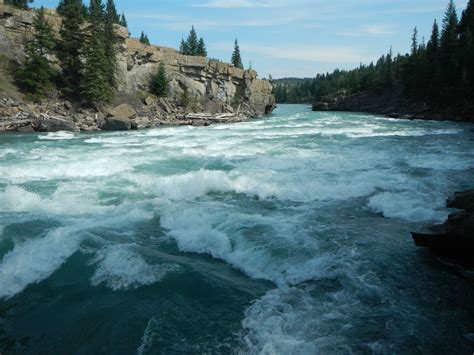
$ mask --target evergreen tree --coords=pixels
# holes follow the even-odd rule
[[[143,43],[147,45],[150,45],[150,42],[147,35],[142,31],[141,34],[140,39],[139,39],[141,43]]]
[[[234,45],[234,51],[231,58],[231,63],[237,68],[244,69],[240,52],[240,48],[238,42],[238,41],[236,38]]]
[[[461,78],[464,85],[468,84],[464,91],[468,92],[470,97],[474,97],[474,45],[473,41],[474,21],[474,0],[470,0],[467,5],[466,9],[463,11],[459,26],[460,43],[461,59],[460,57],[461,65]]]
[[[169,81],[167,77],[166,72],[165,65],[162,63],[160,63],[159,69],[157,73],[152,79],[150,87],[152,93],[159,97],[165,97],[168,95],[169,87]]]
[[[109,82],[110,76],[110,70],[108,60],[106,54],[106,41],[104,31],[104,10],[101,0],[90,0],[89,15],[90,17],[88,29],[88,39],[85,52],[85,64],[82,91],[83,96],[87,99],[90,104],[106,102],[112,98],[113,94],[113,89]]]
[[[26,52],[27,56],[24,67],[19,72],[19,79],[20,85],[26,89],[36,100],[42,98],[52,89],[52,81],[53,73],[47,55],[52,53],[55,45],[53,37],[53,32],[52,27],[45,18],[44,8],[42,6],[33,20],[34,33],[32,39],[26,43]]]
[[[198,41],[197,51],[196,55],[198,56],[207,57],[207,51],[205,43],[203,39],[204,38],[200,38],[199,43]]]
[[[7,5],[11,5],[21,9],[28,9],[28,4],[33,2],[33,0],[5,0],[4,4],[5,3]]]
[[[443,21],[443,29],[441,39],[441,46],[446,47],[452,45],[456,42],[457,36],[458,18],[456,8],[453,0],[450,0],[447,7]]]
[[[105,17],[103,21],[104,25],[104,48],[105,54],[107,61],[107,72],[108,82],[111,87],[114,88],[116,87],[117,55],[117,47],[118,43],[116,35],[115,25],[117,24],[118,20],[118,16],[115,5],[114,0],[107,0],[106,8],[105,13]]]
[[[119,23],[122,27],[124,27],[128,28],[128,24],[124,13],[122,13],[120,18]]]
[[[198,52],[198,44],[199,46],[197,34],[193,25],[191,29],[186,42],[187,43],[188,51],[189,55],[196,56]]]
[[[186,40],[182,39],[180,43],[180,48],[179,52],[184,55],[197,56],[202,56],[207,57],[207,51],[205,43],[202,37],[198,40],[197,34],[193,25]]]
[[[436,19],[433,24],[431,36],[427,47],[428,53],[431,54],[435,53],[439,48],[440,43],[439,34],[439,29]]]
[[[440,55],[441,83],[446,89],[445,95],[454,95],[456,94],[447,88],[456,84],[458,69],[458,61],[457,57],[458,47],[458,19],[454,1],[450,0],[443,19],[443,26],[440,45]]]
[[[71,96],[77,96],[80,90],[83,67],[81,57],[83,53],[85,37],[82,28],[84,21],[82,0],[65,0],[63,4],[63,20],[60,32],[60,40],[58,44],[59,57],[63,71],[62,79],[63,83],[63,90],[66,95]]]
[[[412,40],[411,49],[411,53],[412,55],[416,55],[418,50],[418,30],[416,26],[413,31]]]
[[[393,81],[393,55],[392,48],[390,48],[390,52],[389,53],[386,57],[385,67],[384,74],[384,83],[389,86],[392,85]]]
[[[107,0],[106,6],[106,10],[107,18],[114,24],[120,24],[120,17],[117,12],[115,2],[114,4],[114,0]]]
[[[65,9],[68,3],[70,3],[70,1],[68,0],[60,0],[56,9],[57,13],[64,17],[65,15]],[[84,19],[87,19],[88,17],[88,9],[86,5],[84,4],[82,4],[82,15]]]
[[[190,55],[188,44],[184,39],[181,40],[180,49],[180,54],[185,55]]]

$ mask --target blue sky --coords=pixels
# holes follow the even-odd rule
[[[420,37],[429,37],[434,18],[441,20],[448,0],[256,0],[116,0],[117,9],[125,12],[132,36],[137,37],[143,29],[153,44],[177,48],[182,37],[186,37],[192,24],[204,39],[210,56],[229,62],[235,37],[239,39],[243,60],[246,67],[252,62],[252,67],[259,72],[260,77],[266,77],[270,74],[275,78],[290,76],[309,77],[338,68],[353,68],[361,62],[367,63],[378,58],[392,46],[394,53],[408,51],[413,27],[418,26]],[[58,0],[35,0],[35,6],[56,7]],[[458,13],[465,8],[468,0],[457,0]]]

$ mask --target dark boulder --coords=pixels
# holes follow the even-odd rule
[[[70,131],[74,132],[78,130],[74,122],[62,118],[52,117],[43,118],[36,121],[36,130],[42,132],[51,132],[66,131]]]
[[[114,117],[109,117],[105,119],[100,128],[103,130],[110,131],[125,131],[135,129],[137,129],[137,126],[135,122],[129,119],[126,119]]]
[[[429,228],[429,233],[412,233],[413,238],[417,246],[429,248],[433,252],[440,256],[449,258],[451,260],[470,267],[474,267],[474,190],[469,190],[457,193],[447,201],[447,208],[454,208],[461,210],[450,214],[447,221],[443,224],[433,226]]]
[[[456,193],[453,197],[449,198],[447,202],[447,207],[449,208],[453,208],[460,209],[468,211],[474,211],[474,190],[467,190],[465,191]]]
[[[329,109],[329,103],[325,102],[318,102],[313,104],[312,109],[314,111],[328,111]]]

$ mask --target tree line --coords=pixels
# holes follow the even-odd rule
[[[180,54],[184,55],[195,56],[207,57],[207,51],[205,43],[201,36],[198,41],[198,35],[193,25],[186,40],[182,39],[180,45],[179,50]],[[237,39],[235,39],[234,46],[234,50],[231,57],[231,63],[237,68],[244,69],[241,56],[239,44]]]
[[[403,84],[404,94],[429,102],[441,102],[451,103],[472,100],[474,96],[474,50],[472,37],[474,29],[474,0],[469,1],[459,20],[454,1],[450,0],[445,12],[441,28],[435,19],[430,38],[426,44],[424,40],[419,41],[418,30],[415,26],[411,40],[411,48],[410,53],[393,55],[392,51],[381,57],[377,62],[366,65],[362,65],[352,70],[342,70],[336,69],[333,73],[319,74],[313,79],[284,79],[275,81],[274,91],[277,101],[281,103],[290,102],[294,103],[319,101],[325,96],[333,94],[343,90],[353,93],[369,90],[391,88],[398,83]]]

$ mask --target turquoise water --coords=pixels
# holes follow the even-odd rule
[[[169,127],[131,132],[76,134],[59,133],[0,136],[0,353],[83,354],[109,353],[114,354],[205,354],[450,353],[471,354],[474,348],[474,273],[441,262],[413,245],[409,232],[446,219],[445,199],[456,190],[474,186],[474,134],[472,125],[451,123],[396,120],[362,114],[310,112],[305,106],[282,106],[269,118],[244,123],[206,127]]]

